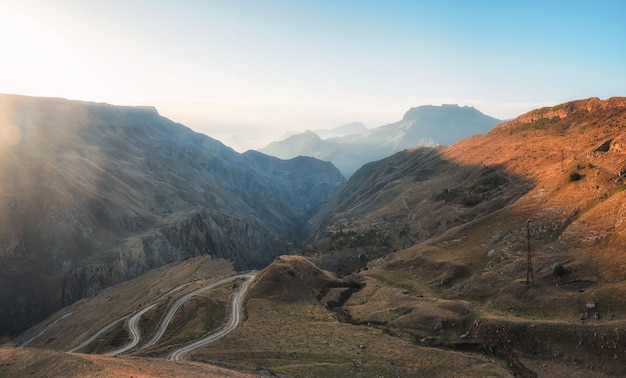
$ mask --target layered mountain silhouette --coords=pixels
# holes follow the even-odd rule
[[[2,95],[0,99],[0,283],[0,335],[23,329],[63,306],[118,282],[134,277],[159,266],[190,257],[206,254],[233,260],[239,268],[262,267],[304,237],[303,225],[345,180],[332,164],[307,157],[283,160],[252,151],[240,155],[219,142],[160,116],[153,107],[126,107],[49,98]]]
[[[281,158],[292,158],[298,156],[311,156],[323,160],[331,161],[342,173],[345,177],[349,177],[365,163],[378,160],[408,148],[419,146],[449,145],[468,136],[487,132],[501,121],[485,115],[471,106],[443,105],[441,106],[421,106],[413,108],[406,112],[402,120],[391,124],[339,137],[326,137],[322,134],[310,131],[288,137],[284,140],[272,143],[259,151]]]

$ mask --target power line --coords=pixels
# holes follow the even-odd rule
[[[526,284],[529,285],[534,285],[534,279],[532,263],[532,255],[530,237],[531,237],[530,228],[530,220],[528,220],[527,223],[527,258],[528,262],[527,265],[527,269]]]

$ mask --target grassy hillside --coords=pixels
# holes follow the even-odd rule
[[[190,363],[181,364],[173,361],[149,359],[104,357],[100,356],[79,354],[70,354],[48,350],[21,348],[0,348],[0,376],[11,377],[66,377],[70,378],[91,377],[139,377],[143,378],[204,377],[239,378],[257,377],[261,375],[240,372],[206,364]]]
[[[626,242],[622,219],[626,209],[625,185],[626,159],[626,98],[615,98],[604,101],[589,99],[534,111],[499,126],[487,134],[468,138],[446,149],[421,149],[407,151],[366,166],[356,173],[323,213],[318,215],[319,239],[301,251],[325,267],[343,274],[360,269],[359,277],[365,288],[351,297],[343,307],[352,322],[386,325],[417,340],[437,347],[463,344],[480,345],[504,360],[525,361],[521,365],[540,366],[546,376],[570,365],[597,374],[616,374],[622,370],[625,351],[620,342],[626,322],[626,257],[623,252]],[[529,245],[532,253],[532,285],[526,283]]]

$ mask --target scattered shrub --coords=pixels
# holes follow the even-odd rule
[[[582,179],[582,175],[580,173],[576,172],[571,172],[569,177],[571,182],[577,181]]]
[[[553,275],[555,279],[560,278],[566,275],[567,274],[567,270],[564,266],[559,263],[557,263],[554,267],[553,271]]]
[[[476,193],[483,193],[488,192],[499,187],[508,183],[509,181],[508,179],[496,173],[493,173],[481,178],[478,182],[477,182],[472,191]]]

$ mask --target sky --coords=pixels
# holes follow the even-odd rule
[[[526,0],[489,1],[313,0],[0,0],[0,93],[47,96],[124,105],[153,105],[162,115],[224,142],[234,134],[256,149],[283,137],[286,131],[329,128],[359,120],[371,128],[398,121],[409,108],[421,105],[455,104],[473,106],[487,115],[502,119],[512,118],[536,108],[589,97],[626,96],[626,1]]]

